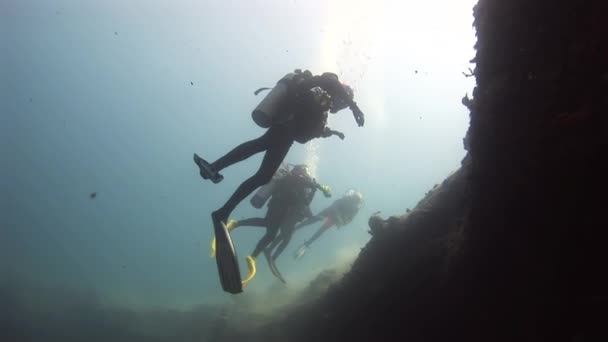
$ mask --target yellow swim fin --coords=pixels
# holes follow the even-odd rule
[[[256,274],[256,262],[254,257],[252,256],[247,256],[246,259],[248,267],[248,275],[246,279],[242,281],[242,285],[245,286],[253,279]]]
[[[226,227],[228,231],[229,232],[230,232],[237,227],[238,223],[238,221],[234,220],[228,220]],[[211,250],[210,257],[214,258],[216,255],[216,238],[214,237],[211,242]]]

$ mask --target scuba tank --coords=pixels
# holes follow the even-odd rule
[[[276,172],[273,176],[270,182],[260,187],[252,197],[250,200],[252,206],[258,209],[262,208],[271,196],[273,192],[276,182],[280,179],[289,174],[289,170],[287,166],[284,166]]]
[[[289,73],[279,80],[276,84],[252,112],[252,119],[257,125],[263,128],[268,128],[273,124],[287,120],[290,117],[285,117],[289,113],[282,113],[281,108],[295,84],[306,78],[312,77],[312,74],[307,70],[303,72],[299,69],[296,69],[293,73]],[[253,94],[257,95],[261,91],[267,88],[260,88]]]

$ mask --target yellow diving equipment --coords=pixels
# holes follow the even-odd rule
[[[237,227],[238,221],[233,220],[229,220],[226,226],[228,232],[230,232]],[[216,239],[215,236],[212,240],[211,245],[211,251],[210,255],[211,257],[215,257],[216,255]]]
[[[252,256],[247,256],[246,259],[248,267],[248,275],[246,279],[242,281],[242,285],[245,286],[253,279],[256,274],[256,262],[254,257]]]
[[[324,196],[329,197],[331,197],[331,188],[329,186],[325,185],[320,185],[319,187],[322,192],[323,192]]]

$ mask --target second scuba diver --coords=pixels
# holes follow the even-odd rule
[[[327,198],[331,196],[330,187],[318,184],[312,177],[306,165],[295,165],[290,171],[283,168],[278,171],[273,180],[258,191],[251,201],[254,206],[260,208],[268,201],[268,209],[265,217],[250,218],[237,221],[230,220],[226,226],[229,232],[239,227],[249,226],[266,228],[266,233],[258,243],[253,252],[247,259],[252,261],[249,264],[249,274],[242,284],[245,285],[252,280],[256,272],[256,265],[255,261],[259,253],[263,251],[273,275],[284,283],[284,279],[274,263],[275,258],[270,252],[277,246],[275,242],[280,228],[282,240],[279,253],[288,243],[296,224],[306,218],[312,216],[309,206],[317,190],[321,190]],[[216,251],[216,240],[212,244],[212,257]]]
[[[319,76],[314,76],[308,71],[297,70],[282,78],[260,103],[252,115],[255,122],[262,127],[269,129],[261,137],[245,142],[211,164],[194,153],[194,159],[202,178],[209,179],[214,183],[218,183],[224,178],[219,172],[229,166],[244,160],[258,153],[266,151],[259,171],[242,183],[222,207],[211,214],[215,234],[217,241],[217,253],[216,260],[221,283],[224,290],[231,293],[242,293],[242,283],[236,253],[226,226],[229,216],[239,203],[259,187],[269,182],[282,163],[294,141],[305,143],[314,138],[336,135],[344,139],[344,134],[327,128],[327,112],[335,113],[346,108],[350,108],[358,125],[363,127],[364,115],[355,102],[352,88],[341,83],[336,74],[326,72]],[[255,266],[253,258],[247,257],[248,267]]]

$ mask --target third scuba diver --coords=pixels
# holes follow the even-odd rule
[[[335,225],[338,229],[350,223],[354,218],[363,204],[363,197],[360,192],[353,190],[348,190],[344,196],[337,200],[330,206],[311,218],[307,219],[296,226],[296,230],[305,226],[313,224],[322,220],[325,220],[323,224],[316,233],[297,249],[294,255],[294,258],[299,259],[306,253],[312,243],[325,233],[330,228]]]
[[[219,172],[229,166],[244,160],[260,152],[266,151],[261,166],[255,174],[242,183],[223,206],[211,214],[217,243],[217,253],[216,260],[222,286],[225,291],[232,293],[242,292],[242,284],[238,262],[232,241],[226,227],[226,223],[230,215],[239,203],[259,187],[269,182],[280,166],[294,141],[305,143],[314,138],[336,135],[343,139],[344,135],[327,127],[327,112],[335,113],[346,108],[350,108],[358,125],[363,127],[364,115],[355,102],[352,88],[341,83],[336,74],[326,72],[319,76],[314,76],[308,71],[297,70],[282,78],[260,103],[252,114],[254,121],[262,127],[269,129],[261,137],[245,142],[211,164],[194,153],[194,160],[199,168],[200,174],[204,179],[209,179],[214,183],[218,183],[224,178]],[[255,266],[253,258],[247,257],[248,267]]]

